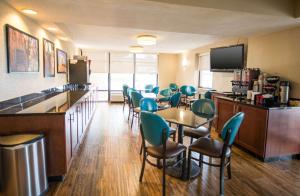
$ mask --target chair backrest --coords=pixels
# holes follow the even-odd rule
[[[152,84],[149,84],[145,86],[145,92],[148,93],[152,92],[153,86]]]
[[[140,101],[140,105],[141,111],[145,111],[154,112],[158,110],[158,106],[156,102],[153,98],[142,98]]]
[[[126,97],[127,97],[127,90],[129,87],[129,86],[125,84],[122,86],[123,92],[123,96]]]
[[[179,92],[175,93],[175,94],[171,96],[170,101],[171,108],[172,107],[177,107],[179,105],[181,97],[181,93]]]
[[[152,89],[152,93],[156,94],[156,96],[159,92],[159,87],[157,86]]]
[[[187,86],[186,89],[186,95],[189,96],[194,96],[196,92],[196,88],[192,86]]]
[[[180,92],[184,95],[186,95],[186,91],[188,86],[186,85],[184,85],[180,87]]]
[[[197,115],[208,119],[214,117],[215,113],[215,105],[213,101],[208,99],[199,99],[193,103],[191,108],[193,113]]]
[[[141,99],[143,98],[142,94],[136,91],[135,91],[131,92],[132,107],[133,106],[135,108],[141,106],[139,104]]]
[[[227,139],[228,139],[228,144],[226,145],[230,146],[232,145],[234,141],[240,127],[241,123],[242,123],[244,118],[244,113],[242,112],[240,112],[236,114],[225,123],[222,130],[221,135],[222,140],[225,141]],[[227,136],[227,133],[230,129],[230,134]],[[226,138],[226,136],[229,137],[229,138]]]
[[[156,114],[150,112],[142,111],[141,114],[140,119],[141,117],[141,123],[143,138],[145,140],[149,143],[154,146],[158,146],[163,144],[163,130],[166,130],[166,138],[168,138],[170,133],[170,129],[166,121],[161,117]]]
[[[211,91],[207,91],[206,93],[205,91],[204,98],[207,99],[212,99],[212,95]]]
[[[170,89],[168,88],[166,89],[164,89],[160,91],[160,95],[161,95],[165,97],[169,97],[171,94],[172,93]]]
[[[169,88],[173,91],[177,91],[178,89],[178,85],[174,83],[170,83],[169,86]]]
[[[131,97],[131,93],[135,91],[137,91],[133,88],[129,88],[131,87],[127,88],[127,97],[130,98]]]

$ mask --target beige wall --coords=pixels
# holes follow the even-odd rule
[[[43,52],[42,38],[46,38],[54,42],[56,47],[65,50],[70,57],[78,51],[71,42],[62,42],[53,35],[49,33],[42,28],[36,23],[32,20],[26,17],[4,2],[2,0],[0,3],[0,24],[1,28],[0,35],[0,44],[1,42],[0,51],[0,101],[35,92],[49,88],[58,86],[66,83],[66,74],[58,74],[56,73],[55,77],[49,78],[43,78],[43,58],[42,56]],[[6,45],[5,28],[5,24],[9,24],[38,38],[39,39],[40,69],[39,73],[7,73]]]
[[[239,39],[239,43],[244,43],[248,46],[247,57],[247,67],[252,68],[259,68],[263,71],[271,74],[278,75],[283,79],[291,81],[292,83],[291,97],[300,98],[300,27],[291,29],[259,36],[253,36],[248,38],[238,39],[239,38],[225,40],[203,47],[199,48],[180,54],[178,70],[176,75],[177,83],[181,85],[184,84],[193,84],[196,86],[198,81],[197,54],[209,52],[209,49],[215,47],[226,46],[236,44]],[[220,91],[229,91],[232,87],[230,82],[233,78],[233,73],[213,73],[213,88]]]
[[[158,76],[159,76],[158,80],[158,84],[161,90],[168,87],[170,83],[175,83],[176,81],[176,76],[178,64],[178,60],[179,56],[178,54],[171,54],[161,53],[160,55],[159,53],[158,66]]]
[[[259,67],[263,71],[271,74],[278,75],[283,79],[291,81],[292,83],[291,97],[300,98],[300,27],[291,29],[262,36],[250,37],[248,41],[249,45],[248,50],[248,67]]]

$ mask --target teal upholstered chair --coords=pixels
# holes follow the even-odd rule
[[[143,97],[142,94],[136,91],[132,91],[134,92],[131,92],[131,97],[133,110],[132,115],[131,127],[132,127],[134,118],[137,117],[135,118],[139,118],[140,106],[140,101]]]
[[[181,87],[180,90],[182,92],[184,100],[185,106],[185,110],[189,104],[190,105],[192,101],[191,98],[193,98],[195,95],[197,91],[195,87],[191,86],[190,86],[185,85]]]
[[[212,123],[212,119],[215,115],[215,105],[213,101],[208,99],[201,99],[196,101],[192,104],[192,105],[191,109],[193,113],[200,117],[205,118],[209,120],[208,125],[208,127],[202,126],[198,127],[197,129],[189,128],[185,128],[184,131],[184,136],[187,136],[191,138],[190,143],[194,142],[193,141],[193,139],[198,139],[198,138],[210,136],[211,127]]]
[[[153,85],[151,84],[149,84],[145,86],[145,93],[151,93],[153,88]]]
[[[170,91],[176,92],[178,89],[178,85],[174,83],[170,83],[169,86],[169,88],[172,90]]]
[[[167,195],[166,194],[166,181],[165,176],[167,164],[166,166],[166,160],[169,159],[174,158],[180,155],[183,155],[181,159],[177,160],[177,161],[174,165],[179,162],[183,162],[182,166],[183,166],[182,170],[184,171],[185,164],[185,160],[186,148],[184,145],[167,140],[170,134],[170,129],[166,121],[161,117],[153,113],[149,112],[141,111],[141,124],[140,129],[142,137],[143,155],[143,159],[141,171],[139,181],[142,182],[145,166],[146,161],[150,163],[150,164],[159,167],[146,158],[149,156],[155,158],[159,160],[163,160],[163,166],[162,164],[163,174],[162,180],[163,190],[163,196]],[[182,172],[182,176],[183,176],[183,172]]]
[[[128,120],[129,122],[130,114],[133,110],[132,102],[131,95],[132,92],[138,92],[133,88],[127,88],[127,95],[129,110],[128,116]]]
[[[140,110],[142,111],[155,112],[159,110],[160,109],[156,102],[153,98],[142,98],[140,101]],[[172,127],[170,127],[170,134],[174,142],[176,139],[176,129]],[[140,153],[140,155],[142,151],[142,147]]]
[[[207,99],[212,99],[212,95],[211,91],[207,91],[206,93],[205,91],[204,98]]]
[[[127,90],[129,87],[129,86],[125,84],[122,86],[123,92],[122,90],[123,98],[123,112],[124,110],[125,104],[128,103],[128,99]]]
[[[156,94],[156,96],[159,92],[159,87],[157,86],[152,89],[152,93]]]
[[[179,106],[181,97],[181,93],[180,92],[176,92],[178,93],[173,94],[170,99],[169,104],[170,102],[171,107],[178,107]]]
[[[167,102],[171,99],[170,98],[172,92],[171,89],[167,88],[168,89],[164,89],[160,91],[160,95],[164,97],[159,98],[159,102]]]
[[[221,137],[222,141],[210,138],[204,137],[200,138],[191,145],[190,145],[188,153],[188,178],[190,171],[190,163],[192,158],[198,160],[190,155],[195,152],[200,154],[199,162],[202,170],[202,165],[205,164],[212,166],[219,167],[220,169],[220,195],[224,195],[224,170],[226,166],[229,180],[231,177],[231,151],[232,153],[231,147],[233,143],[244,118],[244,113],[239,112],[226,122],[223,128],[221,133]],[[202,156],[207,156],[211,158],[215,158],[220,159],[220,164],[210,163],[204,161]]]

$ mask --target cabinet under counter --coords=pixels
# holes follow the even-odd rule
[[[51,179],[55,179],[60,180],[66,174],[74,156],[85,134],[85,132],[93,115],[95,107],[95,93],[92,91],[83,91],[79,90],[77,91],[69,91],[61,93],[48,99],[46,99],[34,105],[17,112],[18,113],[10,113],[0,114],[0,136],[18,134],[35,133],[44,134],[46,139],[45,141],[46,145],[46,154],[47,176]]]
[[[268,161],[275,160],[281,157],[291,156],[300,154],[300,123],[298,122],[300,118],[300,107],[265,107],[254,104],[250,102],[245,102],[226,97],[219,97],[214,97],[217,109],[217,117],[214,124],[218,133],[220,133],[225,122],[237,112],[245,112],[245,118],[242,124],[235,140],[235,144],[243,148],[257,156],[264,161]]]

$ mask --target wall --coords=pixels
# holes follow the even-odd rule
[[[55,47],[62,49],[67,52],[69,57],[76,54],[77,50],[72,43],[68,42],[64,42],[59,40],[52,34],[48,32],[39,26],[36,22],[21,14],[13,8],[4,2],[2,0],[0,3],[0,24],[1,28],[0,35],[0,90],[0,101],[31,93],[40,91],[45,89],[62,85],[66,83],[66,74],[59,74],[55,71],[56,74],[55,77],[49,78],[43,78],[43,50],[42,39],[45,38],[55,43]],[[37,73],[7,73],[6,45],[5,28],[5,24],[9,24],[17,28],[38,38],[39,42],[40,67],[40,71]]]
[[[161,53],[159,54],[158,65],[158,73],[159,77],[158,84],[161,90],[168,87],[170,83],[176,83],[176,76],[178,65],[178,61],[179,55],[177,54],[171,54]]]
[[[217,42],[217,43],[212,44],[202,47],[191,50],[184,53],[180,54],[179,59],[179,64],[176,76],[176,80],[179,85],[189,84],[191,85],[198,86],[198,55],[200,54],[209,53],[211,48],[219,47],[224,46],[234,45],[238,43],[240,44],[243,43],[247,46],[247,39],[245,38],[232,38],[234,39],[229,39]],[[222,73],[214,72],[213,75],[213,88],[220,91],[231,91],[231,85],[230,81],[233,80],[233,74],[231,73]]]
[[[184,84],[193,84],[196,86],[198,82],[197,54],[209,52],[209,48],[225,46],[236,44],[239,39],[239,42],[247,45],[247,68],[259,68],[263,71],[273,75],[279,75],[282,79],[291,81],[292,86],[291,95],[289,96],[296,98],[300,98],[300,31],[300,27],[272,33],[271,33],[265,35],[253,36],[246,38],[240,39],[237,38],[225,40],[203,47],[192,50],[181,54],[179,59],[180,63],[177,73],[177,83],[181,85]],[[231,91],[231,85],[230,81],[234,78],[232,73],[213,73],[213,88],[220,91]]]
[[[292,83],[291,97],[300,98],[300,27],[295,28],[283,31],[272,33],[267,35],[261,36],[250,37],[248,41],[249,45],[248,48],[248,67],[259,67],[263,71],[271,74],[278,75],[283,79],[291,81]]]

